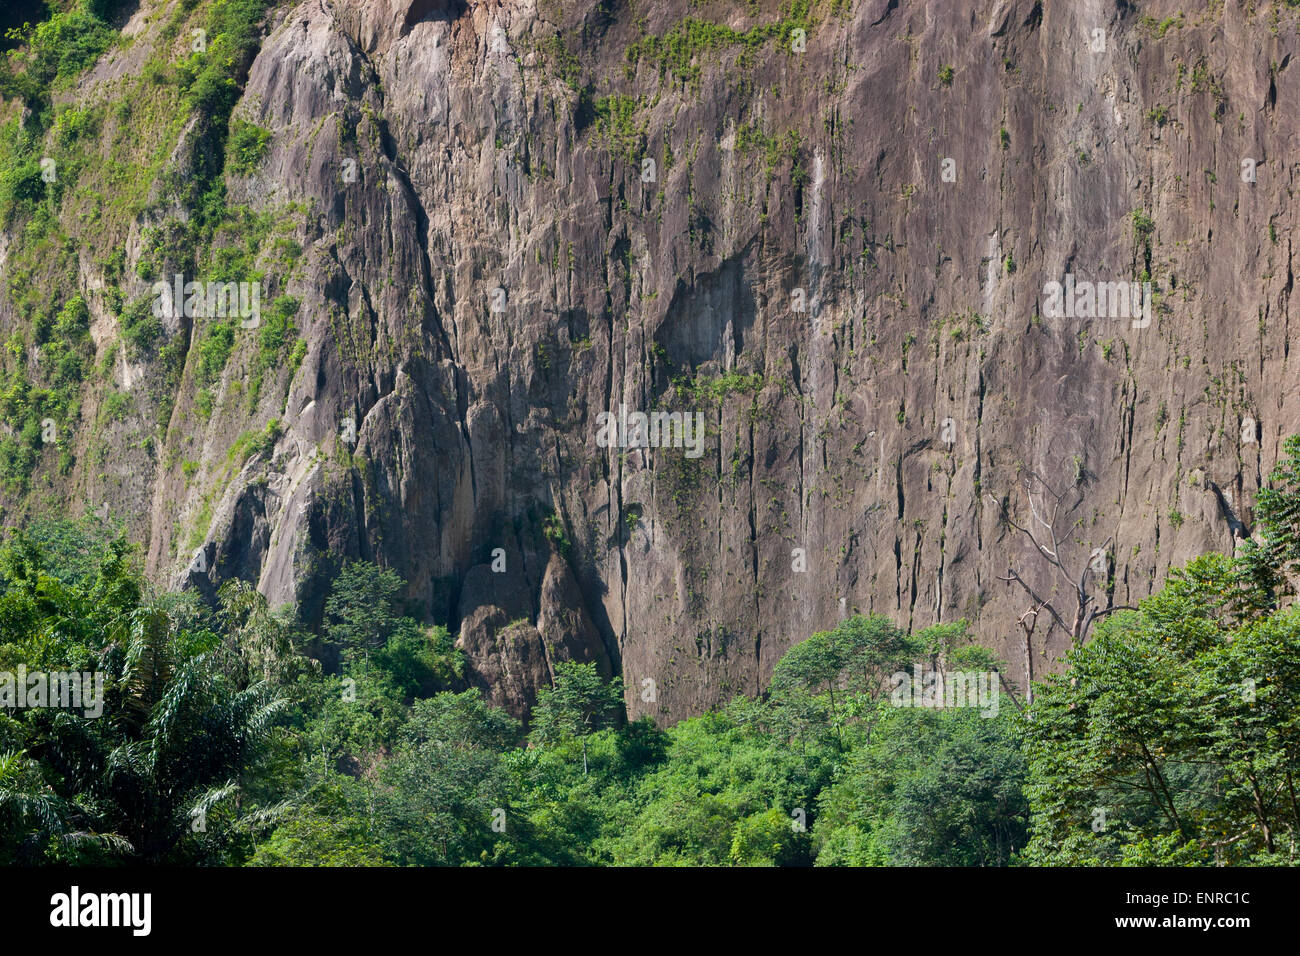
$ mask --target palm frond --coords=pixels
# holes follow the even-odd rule
[[[67,847],[81,850],[92,849],[98,849],[121,854],[134,854],[135,848],[129,840],[117,833],[96,833],[85,831],[77,831],[63,834],[58,839]]]

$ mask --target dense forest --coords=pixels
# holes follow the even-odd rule
[[[1256,506],[1260,533],[1235,556],[1208,554],[1178,571],[1136,611],[1114,615],[1029,697],[1006,684],[994,706],[901,706],[895,673],[995,671],[999,663],[971,641],[965,622],[944,623],[909,635],[883,617],[853,616],[797,645],[780,661],[767,692],[667,728],[624,718],[621,683],[602,681],[593,665],[560,664],[525,727],[463,684],[462,662],[445,629],[404,615],[399,577],[366,562],[344,566],[314,632],[243,584],[231,583],[211,607],[192,593],[157,593],[140,577],[133,549],[95,518],[44,520],[8,535],[0,562],[0,670],[104,672],[104,712],[97,718],[61,708],[11,708],[0,714],[0,863],[131,863],[240,865],[865,865],[1292,864],[1300,818],[1300,611],[1287,603],[1300,550],[1300,439],[1293,439]]]

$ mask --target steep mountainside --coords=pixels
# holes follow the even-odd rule
[[[521,711],[560,659],[595,660],[626,679],[629,713],[676,719],[760,686],[787,647],[855,610],[881,612],[909,628],[962,617],[1022,675],[1021,614],[1034,605],[1007,568],[1072,621],[1071,585],[1004,516],[1034,531],[1058,494],[1056,554],[1101,607],[1136,603],[1175,565],[1251,533],[1249,504],[1287,434],[1300,430],[1300,376],[1289,360],[1293,233],[1299,12],[1287,3],[1209,4],[931,0],[663,0],[339,0],[95,3],[114,30],[74,23],[84,64],[30,60],[25,77],[48,72],[47,85],[10,83],[0,116],[6,172],[0,235],[4,523],[47,509],[104,508],[144,543],[151,575],[208,591],[237,576],[317,617],[329,577],[350,556],[397,569],[421,614],[450,624],[492,700]],[[259,282],[260,315],[154,315],[155,282]],[[700,413],[700,447],[611,447],[600,413]],[[1061,316],[1045,285],[1151,282],[1150,315],[1102,317],[1082,299]],[[1067,629],[1038,623],[1033,666],[1046,668],[1070,643]]]

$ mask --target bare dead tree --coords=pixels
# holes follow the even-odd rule
[[[1032,706],[1033,700],[1033,670],[1032,637],[1036,626],[1038,615],[1044,610],[1044,605],[1040,604],[1023,613],[1018,620],[1018,625],[1021,629],[1024,636],[1024,664],[1026,679],[1025,691],[1027,704]]]
[[[1022,589],[1033,604],[1020,617],[1018,623],[1024,635],[1027,702],[1032,703],[1032,637],[1040,614],[1045,612],[1052,618],[1044,638],[1057,626],[1070,635],[1071,645],[1077,648],[1085,643],[1093,625],[1102,618],[1114,612],[1134,608],[1109,603],[1108,594],[1104,605],[1091,585],[1090,574],[1106,580],[1109,570],[1110,537],[1081,560],[1069,558],[1063,552],[1063,543],[1069,543],[1069,534],[1081,523],[1078,519],[1062,527],[1070,512],[1078,505],[1082,498],[1066,508],[1066,494],[1058,493],[1041,477],[1031,471],[1025,480],[1025,492],[1031,520],[1024,524],[1017,521],[1006,506],[991,494],[987,496],[1009,526],[1024,535],[1031,543],[1037,556],[1061,582],[1073,605],[1069,624],[1052,598],[1042,596],[1010,561],[1006,576],[999,579]]]

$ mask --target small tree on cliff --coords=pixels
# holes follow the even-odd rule
[[[612,724],[618,718],[623,700],[621,677],[608,682],[601,677],[593,663],[570,662],[557,663],[555,669],[553,686],[540,690],[537,704],[532,713],[532,739],[539,744],[553,745],[577,738],[582,746],[584,776],[588,773],[587,743],[589,735]]]
[[[1240,619],[1254,619],[1266,614],[1295,594],[1300,576],[1300,436],[1289,436],[1283,444],[1283,457],[1269,475],[1267,486],[1258,492],[1255,509],[1256,525],[1255,534],[1243,543],[1234,576],[1234,610]]]
[[[383,646],[398,628],[402,618],[398,605],[404,586],[402,578],[391,570],[380,568],[370,562],[356,561],[345,565],[334,582],[331,593],[325,604],[325,632],[327,640],[339,648],[345,661],[351,662],[364,658],[372,651]]]

